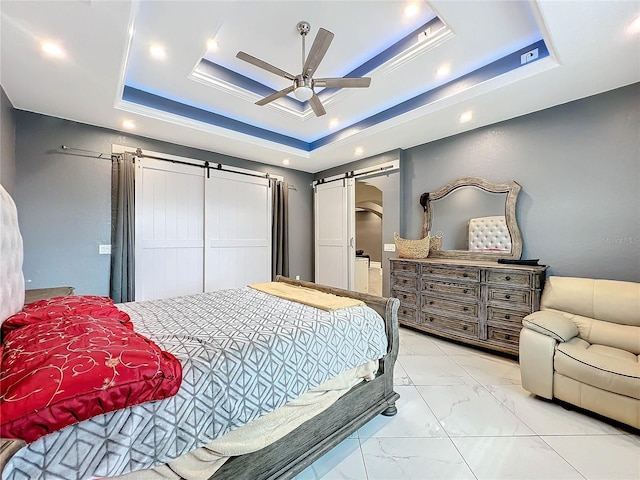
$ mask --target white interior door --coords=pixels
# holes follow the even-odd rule
[[[271,281],[271,252],[272,200],[268,179],[260,178],[221,171],[211,170],[210,177],[205,179],[205,291],[240,287],[252,283]]]
[[[355,286],[355,180],[350,178],[316,185],[314,196],[315,230],[315,282],[326,285],[353,290]]]
[[[203,292],[203,262],[204,172],[202,168],[180,165],[146,158],[136,159],[135,198],[136,205],[135,222],[135,252],[136,258],[135,281],[135,296],[137,301],[197,293]]]

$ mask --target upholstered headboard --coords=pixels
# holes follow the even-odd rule
[[[509,231],[507,227],[505,216],[489,216],[485,217],[472,218],[469,222],[469,251],[511,251],[511,239]]]
[[[25,293],[25,283],[22,269],[23,261],[23,242],[19,229],[17,211],[14,201],[2,185],[0,185],[0,323],[23,308]]]

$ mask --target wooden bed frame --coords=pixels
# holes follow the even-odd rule
[[[399,339],[397,313],[399,305],[398,299],[378,297],[336,288],[322,286],[309,282],[293,280],[278,275],[276,281],[312,288],[320,291],[361,300],[378,312],[385,321],[385,328],[388,341],[388,352],[380,361],[379,370],[374,380],[358,384],[325,411],[309,420],[287,435],[269,446],[255,452],[229,459],[209,480],[242,480],[290,479],[299,473],[377,415],[394,416],[397,412],[395,403],[399,396],[393,389],[393,371],[399,348]]]

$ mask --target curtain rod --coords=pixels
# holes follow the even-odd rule
[[[108,154],[101,152],[90,150],[76,148],[67,146],[68,145],[62,145],[61,148],[62,150],[66,150],[74,152],[80,152],[94,154],[99,156],[96,158],[103,159],[109,159],[109,161],[114,154]]]
[[[199,167],[207,169],[207,176],[209,179],[209,169],[214,169],[227,172],[251,176],[259,178],[274,179],[278,180],[280,177],[264,173],[260,174],[240,171],[231,169],[225,169],[223,163],[217,163],[211,164],[207,161],[204,161],[204,164],[188,162],[156,156],[144,154],[141,148],[137,148],[134,155],[141,158],[147,158],[170,162],[176,164]],[[78,152],[98,155],[97,159],[107,159],[111,160],[113,156],[118,156],[121,154],[108,154],[101,152],[62,145],[60,149],[72,152]],[[295,186],[290,186],[289,188],[295,189]]]

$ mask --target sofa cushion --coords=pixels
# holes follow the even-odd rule
[[[558,344],[554,362],[554,368],[557,373],[564,375],[577,381],[604,390],[635,398],[640,400],[640,363],[637,355],[620,349],[601,345],[593,345],[583,339],[576,337],[567,342]]]
[[[603,345],[623,350],[632,353],[636,355],[640,354],[640,327],[628,325],[622,325],[605,321],[598,320],[570,313],[551,310],[546,310],[542,313],[559,315],[572,322],[577,328],[579,337],[593,345]]]
[[[541,310],[552,309],[567,312],[581,316],[624,325],[633,325],[640,328],[640,283],[597,279],[549,276],[547,279],[541,300]]]

